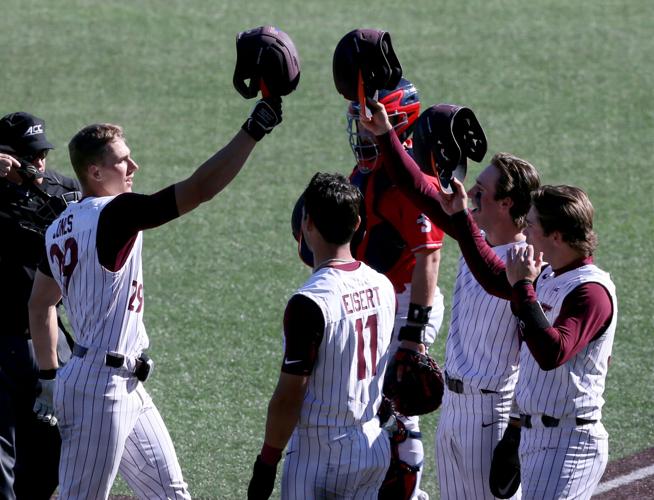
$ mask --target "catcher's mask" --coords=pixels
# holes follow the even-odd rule
[[[405,142],[410,136],[420,112],[420,97],[417,89],[409,80],[402,78],[393,90],[380,90],[377,101],[384,105],[390,121],[396,132],[401,142]],[[365,174],[378,167],[380,163],[380,152],[375,138],[367,130],[360,126],[360,105],[358,101],[354,101],[349,104],[347,112],[349,142],[357,163],[358,169]]]
[[[314,259],[312,251],[309,248],[303,238],[302,231],[302,224],[304,201],[304,194],[302,194],[297,201],[292,212],[291,225],[292,233],[294,238],[298,244],[298,254],[303,263],[313,268],[314,264]]]
[[[237,91],[245,98],[254,98],[261,89],[264,98],[268,95],[281,96],[287,95],[297,88],[300,77],[300,62],[299,55],[291,38],[284,32],[272,26],[263,26],[238,33],[236,40],[237,59],[233,79],[233,83]]]
[[[443,192],[452,193],[452,187],[451,182],[454,177],[463,182],[466,175],[468,158],[476,162],[481,162],[487,151],[487,141],[484,132],[473,111],[469,108],[452,104],[439,104],[429,108],[423,112],[416,123],[413,138],[413,148],[414,158],[423,171],[438,178]]]
[[[334,81],[337,91],[350,101],[360,100],[359,85],[362,83],[365,96],[372,98],[376,91],[384,89],[392,90],[396,87],[402,75],[402,69],[391,42],[390,33],[375,29],[356,29],[346,34],[339,42],[336,47],[333,58],[333,73]],[[361,74],[362,82],[358,81]]]

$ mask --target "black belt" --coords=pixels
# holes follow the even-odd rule
[[[543,425],[545,427],[551,428],[558,427],[562,419],[543,414],[540,418]],[[520,417],[521,422],[521,426],[528,428],[532,428],[532,415],[528,415],[522,414]],[[575,417],[575,424],[578,426],[597,423],[597,420],[580,418],[581,417]]]
[[[464,394],[464,385],[462,381],[457,379],[450,378],[446,372],[445,374],[446,384],[449,390],[458,394]],[[483,394],[492,394],[497,393],[496,391],[484,389],[478,390]]]
[[[132,372],[140,381],[144,382],[148,377],[153,365],[152,360],[143,352],[135,361],[134,369]],[[109,367],[116,368],[122,368],[125,363],[125,356],[121,354],[106,352],[104,358],[104,364]],[[79,358],[83,358],[87,353],[89,349],[76,343],[72,347],[72,355]]]

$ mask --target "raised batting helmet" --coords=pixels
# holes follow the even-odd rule
[[[339,42],[336,47],[333,58],[333,75],[336,88],[348,101],[358,100],[359,73],[362,77],[366,97],[373,97],[376,91],[384,89],[395,89],[402,75],[402,68],[392,46],[390,34],[384,31],[375,29],[356,29],[346,34]]]
[[[396,131],[400,141],[405,142],[410,136],[420,112],[420,96],[414,84],[402,77],[393,90],[380,90],[377,100],[384,105],[390,121]],[[379,166],[380,160],[380,152],[374,136],[359,124],[360,110],[360,105],[358,101],[354,101],[349,104],[347,113],[349,141],[357,163],[357,167],[364,173],[370,172]]]
[[[300,61],[298,53],[292,40],[286,33],[272,26],[263,26],[241,32],[236,37],[237,60],[233,79],[233,83],[238,92],[245,98],[254,98],[261,89],[264,95],[284,96],[296,89],[300,78]],[[250,84],[245,84],[248,79]]]
[[[482,161],[487,151],[487,141],[483,130],[472,110],[466,107],[450,104],[438,104],[429,108],[423,112],[416,123],[413,138],[413,152],[415,160],[424,172],[438,177],[442,188],[444,192],[451,192],[451,181],[453,177],[463,182],[467,171],[467,157],[476,162]]]

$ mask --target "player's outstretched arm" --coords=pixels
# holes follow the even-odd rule
[[[202,203],[210,200],[226,187],[238,174],[259,140],[260,140],[282,121],[282,103],[281,98],[272,96],[259,100],[240,130],[229,143],[207,160],[187,179],[175,184],[175,194],[179,215],[189,212]]]

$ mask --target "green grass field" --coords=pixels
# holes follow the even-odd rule
[[[345,131],[345,101],[335,92],[331,70],[333,48],[344,33],[360,26],[389,30],[406,75],[420,88],[423,106],[447,101],[471,106],[485,127],[492,153],[507,150],[534,162],[546,183],[579,185],[588,191],[596,209],[596,228],[601,242],[596,261],[613,275],[620,297],[620,318],[607,385],[604,421],[609,433],[612,460],[654,445],[654,380],[651,306],[653,205],[650,166],[653,157],[654,9],[650,0],[600,0],[584,2],[561,0],[417,0],[410,2],[299,1],[119,0],[3,0],[0,18],[2,89],[0,93],[0,114],[23,109],[46,119],[49,139],[59,147],[49,156],[49,166],[72,175],[65,152],[68,139],[84,125],[102,120],[124,125],[135,159],[141,166],[134,189],[147,194],[182,178],[233,136],[254,103],[243,100],[232,87],[236,32],[263,24],[275,24],[292,35],[302,57],[302,78],[297,92],[285,100],[284,123],[259,145],[241,175],[217,198],[194,213],[145,235],[146,321],[158,370],[148,387],[170,429],[192,495],[203,498],[243,498],[253,461],[261,445],[267,403],[276,382],[281,356],[281,316],[288,296],[309,274],[297,258],[289,224],[292,205],[315,170],[349,172],[353,164]],[[437,499],[432,437],[438,413],[424,419],[427,469],[423,487]],[[450,240],[445,248],[440,282],[449,306],[458,249]],[[436,359],[442,360],[446,327],[435,345]],[[117,482],[113,493],[128,493],[125,483]],[[474,164],[468,173],[473,179],[482,167]]]

